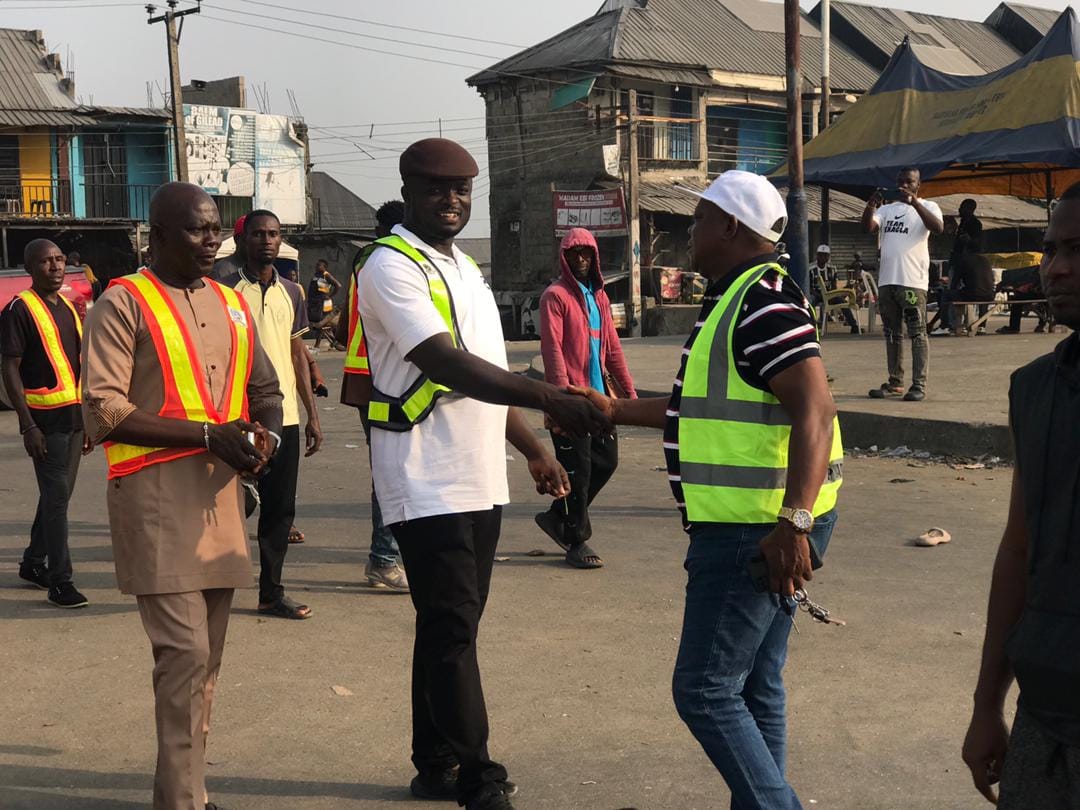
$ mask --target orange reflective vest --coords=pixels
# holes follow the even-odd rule
[[[25,389],[25,399],[28,406],[37,409],[52,409],[79,404],[81,400],[81,381],[77,379],[60,339],[58,327],[47,306],[36,292],[30,289],[16,295],[26,306],[36,327],[46,355],[53,370],[56,383],[52,388]],[[57,296],[70,311],[74,319],[80,343],[82,338],[82,323],[73,305],[63,295]]]
[[[215,292],[227,314],[230,327],[231,357],[223,403],[220,410],[212,400],[192,338],[164,286],[150,270],[145,269],[112,282],[123,287],[135,298],[147,322],[163,376],[164,402],[157,415],[169,418],[219,424],[247,417],[247,387],[253,360],[254,336],[253,319],[246,303],[234,290],[207,278],[203,281]],[[206,452],[206,448],[146,447],[106,441],[105,447],[109,479],[124,477],[151,465]]]
[[[357,294],[358,275],[367,259],[375,249],[376,243],[367,246],[359,258],[352,272],[348,297],[348,333],[347,346],[344,364],[344,370],[345,374],[371,375],[366,343],[359,317]]]

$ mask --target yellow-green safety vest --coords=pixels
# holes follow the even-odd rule
[[[788,275],[778,264],[768,263],[751,268],[738,277],[721,298],[701,328],[687,359],[680,403],[678,437],[681,480],[689,523],[705,522],[759,524],[775,522],[785,495],[791,425],[788,414],[774,395],[746,383],[737,371],[733,346],[737,318],[746,295],[770,269]],[[839,422],[834,418],[832,443],[827,474],[812,510],[815,518],[834,509],[842,481],[843,451]]]
[[[409,431],[430,414],[439,398],[460,396],[447,387],[436,383],[422,372],[401,396],[389,396],[373,385],[371,399],[368,405],[368,419],[371,427],[400,432]],[[445,279],[435,264],[420,250],[398,235],[393,234],[374,241],[371,251],[363,254],[354,271],[354,279],[377,246],[395,250],[410,259],[425,276],[432,301],[447,327],[455,347],[466,349],[460,337],[453,300]],[[364,340],[362,323],[357,310],[357,315],[354,332],[350,339],[350,351],[354,345],[358,348]],[[476,268],[476,262],[470,257],[466,257]]]

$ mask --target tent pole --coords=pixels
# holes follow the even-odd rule
[[[831,0],[822,0],[821,5],[822,67],[819,134],[829,127],[831,113],[830,108],[831,86],[830,76],[831,68]],[[819,232],[820,243],[829,244],[831,238],[830,215],[830,187],[826,184],[821,186],[821,218]]]
[[[1048,226],[1051,218],[1054,195],[1052,171],[1047,170],[1045,173],[1046,209]]]
[[[802,129],[802,79],[800,71],[800,8],[798,0],[785,0],[785,38],[788,144],[789,190],[787,200],[788,224],[786,245],[790,256],[788,272],[804,292],[809,290],[808,228],[804,182]]]

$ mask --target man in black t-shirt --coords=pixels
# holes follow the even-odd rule
[[[1080,807],[1080,615],[1074,589],[1080,576],[1080,501],[1075,490],[1080,479],[1080,439],[1075,416],[1080,405],[1080,340],[1075,332],[1049,353],[1013,373],[1010,389],[1010,422],[1017,454],[1009,512],[993,571],[986,631],[972,717],[962,752],[978,791],[1002,810]],[[1056,322],[1080,330],[1080,207],[1080,183],[1068,188],[1054,211],[1045,236],[1040,278]],[[1017,709],[1010,734],[1004,715],[1005,700],[1014,677],[1019,687]],[[1000,798],[995,798],[993,785],[1000,780]]]
[[[27,245],[24,255],[25,266],[32,279],[32,287],[16,296],[0,315],[0,346],[3,380],[19,418],[20,430],[28,456],[32,457],[40,495],[29,544],[24,553],[18,576],[48,592],[48,601],[59,607],[74,608],[87,606],[87,599],[72,584],[72,569],[68,543],[68,505],[75,483],[81,455],[91,449],[84,436],[80,407],[80,375],[81,325],[74,307],[58,293],[64,281],[65,259],[58,247],[48,240],[34,240]]]

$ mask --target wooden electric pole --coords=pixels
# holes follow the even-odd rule
[[[808,236],[806,201],[804,185],[802,107],[801,101],[802,79],[800,68],[800,8],[798,0],[785,0],[785,39],[787,102],[789,191],[787,199],[788,227],[787,249],[790,256],[788,271],[804,292],[810,291],[809,278]]]
[[[819,134],[827,129],[830,124],[831,68],[831,48],[830,33],[831,25],[830,0],[822,0],[821,7],[822,63],[821,94],[821,105],[819,127]],[[823,185],[821,189],[821,207],[820,240],[823,244],[829,244],[831,236],[830,219],[830,191],[828,185]]]
[[[641,337],[643,326],[642,322],[644,315],[642,311],[641,288],[639,193],[640,178],[639,171],[637,103],[637,91],[631,88],[628,92],[628,115],[629,165],[627,210],[628,214],[628,231],[627,256],[630,279],[630,305],[627,315],[629,334],[634,337]]]
[[[167,0],[168,11],[161,16],[153,17],[156,7],[148,4],[146,10],[149,16],[148,25],[164,21],[166,26],[170,79],[170,88],[174,129],[175,166],[177,179],[184,182],[188,182],[188,174],[184,125],[182,90],[178,51],[179,40],[182,22],[178,31],[176,19],[201,11],[201,0],[196,7],[177,12],[178,0]]]

